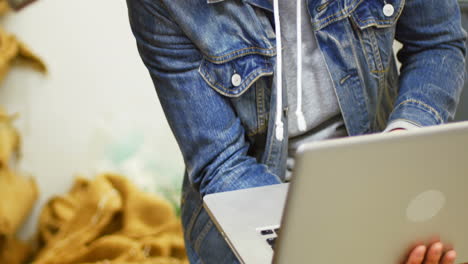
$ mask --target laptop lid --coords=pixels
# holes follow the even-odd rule
[[[411,244],[439,236],[441,240],[453,244],[458,254],[457,263],[468,262],[468,122],[419,129],[413,132],[390,133],[333,140],[309,144],[303,147],[298,154],[296,165],[279,236],[279,243],[274,256],[274,263],[343,263],[352,264],[372,263],[391,264],[400,263]]]

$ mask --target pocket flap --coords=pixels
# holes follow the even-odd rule
[[[403,11],[405,0],[367,0],[360,3],[352,13],[351,16],[356,24],[360,29],[364,29],[373,26],[380,28],[390,27],[394,25]],[[389,5],[390,10],[384,11],[384,5]]]
[[[202,61],[199,69],[199,73],[208,84],[219,93],[229,97],[239,97],[249,89],[255,81],[264,76],[273,75],[273,67],[270,61],[271,57],[255,54],[250,54],[222,63],[217,63],[210,61],[206,58]]]

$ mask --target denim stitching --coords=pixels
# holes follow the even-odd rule
[[[370,72],[374,73],[385,73],[389,71],[389,67],[385,68],[387,69],[381,70],[376,70]]]
[[[264,28],[259,16],[251,5],[247,5],[247,9],[249,12],[250,17],[256,22],[257,30],[262,33],[261,39],[269,46],[272,46],[269,40],[268,37],[267,29]],[[277,50],[272,47],[269,49],[274,49],[274,53]]]
[[[203,228],[202,231],[197,238],[194,244],[194,250],[200,255],[199,251],[201,246],[201,243],[204,239],[208,233],[211,229],[213,225],[212,221],[210,219]]]
[[[259,87],[259,83],[257,81],[256,83],[256,87],[257,97],[256,95],[257,101],[257,110],[258,120],[257,118],[258,123],[258,127],[263,127],[264,123],[265,105],[264,103],[265,95],[264,87]]]
[[[396,106],[395,109],[405,104],[410,103],[408,104],[414,103],[414,104],[422,106],[426,108],[426,110],[429,110],[429,113],[433,114],[437,120],[438,121],[443,124],[443,120],[438,112],[432,107],[423,102],[413,99],[407,99]]]
[[[362,2],[362,0],[357,0],[353,2],[352,2],[350,7],[348,9],[344,10],[341,11],[322,19],[316,22],[312,23],[312,26],[317,30],[327,26],[332,23],[342,19],[349,15],[349,14],[353,13],[360,4],[355,2]],[[394,22],[395,20],[396,22],[401,15],[405,2],[405,0],[401,0],[398,16],[395,16]],[[359,27],[362,29],[366,27],[373,26],[379,27],[379,25],[375,23],[373,24],[367,25],[364,27]],[[342,15],[328,21],[325,21],[328,19],[340,14],[342,14]],[[384,22],[387,20],[375,20],[373,21],[380,22]],[[358,18],[355,18],[360,21],[362,21]],[[370,20],[364,20],[367,21],[372,21]]]
[[[340,84],[342,85],[352,76],[349,74],[347,75],[340,80]]]
[[[368,53],[365,45],[363,39],[362,33],[357,24],[353,19],[351,16],[350,20],[352,25],[358,28],[358,29],[355,30],[356,34],[358,35],[359,41],[361,45],[363,53],[368,65],[371,70],[375,68],[376,67],[372,65],[372,60]],[[373,72],[372,70],[371,72]]]
[[[253,131],[249,131],[248,136],[254,136],[261,132],[265,129],[265,122],[264,117],[265,113],[264,98],[264,89],[263,87],[259,87],[258,82],[255,83],[256,87],[256,100],[257,120],[257,125],[255,130]]]
[[[262,117],[262,129],[261,127],[262,132],[266,132],[268,128],[269,120],[270,116],[269,109],[270,108],[266,106],[270,103],[271,96],[271,92],[270,91],[269,96],[266,96],[266,91],[269,90],[268,85],[266,82],[267,81],[265,78],[264,82],[265,81],[262,91],[263,98],[262,103],[263,109],[261,117]]]
[[[187,236],[187,240],[190,241],[191,241],[191,233],[194,226],[195,222],[199,215],[203,207],[203,204],[200,204],[198,208],[196,209],[194,214],[192,214],[192,216],[188,225],[187,226],[186,232],[185,232]]]
[[[215,81],[211,81],[210,79],[217,79],[212,77],[208,72],[200,67],[199,72],[202,77],[207,83],[211,87],[217,91],[221,94],[230,97],[238,97],[245,93],[258,79],[264,76],[269,76],[273,74],[269,69],[261,68],[257,69],[250,73],[244,81],[243,84],[247,83],[249,85],[242,85],[238,87],[234,88],[227,88]],[[233,91],[231,92],[242,91],[237,94],[231,94],[222,90]]]
[[[268,69],[259,69],[249,75],[244,82],[244,83],[248,83],[248,85],[242,85],[246,87],[245,88],[241,87],[234,89],[227,88],[221,85],[217,82],[214,83],[212,87],[229,97],[238,97],[245,93],[258,79],[264,76],[268,76],[273,74],[274,73],[268,71]],[[241,90],[242,91],[238,94],[230,94],[223,91],[222,90],[222,89],[234,92],[237,90]],[[256,75],[258,76],[253,76]]]
[[[264,132],[267,126],[266,124],[259,126],[256,130],[249,132],[248,136],[254,136],[262,132]]]
[[[384,90],[384,78],[385,74],[383,72],[384,68],[381,54],[375,34],[375,30],[369,30],[369,36],[371,43],[373,51],[373,57],[377,67],[377,74],[376,72],[377,77],[378,85],[377,89],[378,93],[375,117],[374,118],[374,127],[379,127],[379,123],[383,125],[384,121],[382,121],[381,116],[382,111],[378,111],[382,108],[382,101]]]
[[[369,129],[370,123],[365,120],[370,120],[369,116],[369,112],[367,109],[367,105],[369,105],[369,99],[368,97],[363,95],[364,91],[364,79],[362,69],[362,68],[358,66],[360,65],[357,54],[357,49],[353,40],[352,42],[351,40],[350,44],[354,60],[355,66],[356,64],[356,69],[358,76],[358,82],[360,83],[359,87],[363,87],[360,89],[356,89],[353,94],[354,96],[357,100],[356,104],[359,106],[358,109],[360,113],[365,114],[366,118],[360,117],[363,118],[363,119],[361,123],[361,128],[367,130]],[[352,35],[352,33],[353,29],[349,27],[345,27],[346,31],[347,36]],[[362,101],[366,101],[363,104]]]
[[[360,68],[359,66],[360,64],[358,59],[357,50],[356,46],[355,46],[353,41],[351,41],[350,44],[354,60],[354,62],[356,66],[356,70],[358,75],[358,79],[361,85],[360,86],[360,87],[364,87],[363,83],[364,81],[364,79],[361,66]],[[369,105],[368,98],[364,96],[360,96],[360,97],[364,97],[365,100],[364,109],[366,105]],[[349,27],[345,27],[348,35],[352,35],[352,31],[351,33]],[[361,109],[363,104],[359,105],[359,102],[362,102],[362,100],[358,100],[357,104],[360,106]],[[366,109],[365,113],[368,114],[368,112]],[[363,88],[358,91],[363,91]],[[358,94],[354,93],[355,96],[358,96],[356,95]],[[358,98],[361,99],[363,98]]]
[[[225,87],[217,82],[215,77],[211,75],[209,70],[205,69],[207,64],[205,60],[201,63],[199,70],[200,73],[206,76],[209,82],[216,86],[219,86],[220,89],[231,91],[241,90],[243,85],[233,88],[229,88]],[[249,82],[253,75],[257,73],[258,72],[268,72],[268,69],[264,68],[259,68],[261,69],[256,69],[249,74],[245,79],[242,84]]]
[[[370,30],[369,35],[369,36],[371,43],[377,68],[378,71],[382,71],[384,69],[382,61],[381,55],[375,34],[376,33],[372,30]]]
[[[320,29],[325,27],[329,25],[334,22],[338,21],[348,16],[348,14],[341,16],[331,20],[321,25],[320,25],[315,29]],[[351,12],[352,12],[356,9],[355,8],[350,11]],[[317,25],[320,23],[318,22],[314,23]],[[314,27],[314,24],[313,25]]]
[[[357,2],[361,2],[364,0],[354,0],[351,4],[351,5],[352,6],[345,10],[342,10],[332,15],[330,15],[316,22],[312,23],[312,25],[317,25],[321,23],[321,22],[326,20],[337,15],[342,14],[344,15],[340,16],[341,18],[344,17],[351,12],[355,10],[358,5],[357,3],[354,7],[353,5]],[[351,11],[348,11],[349,10]]]
[[[270,49],[255,47],[246,47],[248,48],[243,48],[229,53],[229,54],[218,56],[206,55],[207,60],[216,64],[221,64],[235,59],[243,56],[253,54],[257,54],[271,57],[276,56],[276,52],[274,48],[268,48]],[[251,50],[253,51],[243,52],[245,50]],[[258,50],[260,51],[255,51]]]
[[[382,25],[377,24],[378,21],[379,22],[384,22],[382,23],[392,22],[389,24],[385,24],[391,26],[395,24],[401,15],[404,8],[404,7],[406,0],[401,0],[401,1],[397,15],[393,18],[390,18],[386,20],[381,20],[373,18],[368,19],[366,20],[362,20],[357,17],[355,18],[360,22],[364,24],[370,21],[375,21],[376,23],[372,23],[367,25],[364,26],[366,27],[374,26],[378,27]]]
[[[316,7],[316,11],[318,12],[322,12],[324,10],[331,4],[336,0],[330,0],[325,3]]]
[[[210,56],[208,57],[214,58],[218,58],[225,57],[229,56],[238,52],[242,52],[243,50],[252,49],[256,49],[268,51],[269,50],[273,50],[273,48],[269,48],[253,47],[245,47],[247,48],[242,48],[231,52],[225,55],[215,56]]]

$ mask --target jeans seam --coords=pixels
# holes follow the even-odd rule
[[[199,251],[201,246],[201,243],[204,239],[213,226],[213,224],[211,220],[209,220],[205,225],[195,241],[194,245],[194,249],[196,253],[200,255]]]
[[[200,214],[201,211],[203,207],[203,204],[200,204],[193,214],[188,225],[187,226],[186,233],[188,241],[191,241],[191,236],[192,230],[195,224],[196,220]]]

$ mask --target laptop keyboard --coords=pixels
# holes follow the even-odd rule
[[[278,234],[280,229],[278,228],[270,229],[269,227],[268,229],[264,229],[260,230],[260,234],[265,237],[265,241],[269,244],[274,251],[274,246],[277,239]]]
[[[274,231],[270,229],[265,229],[267,230],[261,230],[261,234],[263,235],[267,235],[274,234]]]

